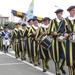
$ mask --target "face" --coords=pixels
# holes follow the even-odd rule
[[[15,26],[17,27],[15,28],[19,28],[19,24]]]
[[[35,27],[36,26],[38,26],[38,21],[36,19],[34,22]]]
[[[41,24],[44,24],[44,21],[42,21]]]
[[[5,28],[5,30],[8,30],[8,28]]]
[[[33,25],[33,21],[32,19],[29,23],[29,25]]]
[[[63,14],[63,12],[60,12],[56,14],[58,19],[61,19]]]
[[[49,20],[47,20],[43,23],[46,25],[50,24],[49,23]]]
[[[69,11],[70,15],[71,16],[73,16],[71,17],[75,16],[75,8],[74,8]]]
[[[22,26],[22,29],[25,29],[25,26]]]

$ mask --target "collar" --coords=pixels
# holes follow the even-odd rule
[[[37,26],[33,25],[32,26],[33,28],[37,30],[39,28]]]
[[[20,29],[15,28],[14,30],[18,31]]]
[[[43,27],[44,25],[45,24],[40,24],[39,27]]]
[[[19,30],[24,31],[24,29],[20,28],[19,29]]]
[[[28,25],[26,26],[30,28],[32,26]]]
[[[61,21],[60,19],[56,18],[55,18],[58,23]]]
[[[75,18],[75,17],[70,17],[69,15],[68,19],[70,20],[74,20]]]
[[[49,25],[46,25],[42,24],[41,26],[45,28],[48,28]]]

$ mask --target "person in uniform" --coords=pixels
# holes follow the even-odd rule
[[[26,56],[25,58],[26,54],[25,56],[26,52],[25,45],[25,41],[24,37],[25,29],[26,24],[24,23],[22,23],[22,28],[19,28],[19,47],[21,54],[21,60],[26,60]]]
[[[66,59],[67,65],[69,69],[69,75],[75,75],[75,42],[73,42],[74,40],[75,36],[74,38],[75,33],[74,35],[75,31],[75,6],[71,6],[66,10],[69,12],[70,16],[64,19],[64,21],[62,25],[64,27],[61,27],[62,31],[64,31],[64,36],[66,39]],[[73,38],[72,36],[73,34]],[[72,39],[73,41],[71,41]]]
[[[16,28],[13,29],[12,34],[12,43],[14,48],[15,54],[16,59],[17,58],[20,57],[19,52],[19,29],[20,23],[16,23]]]
[[[20,35],[19,45],[21,53],[21,60],[26,60],[26,50],[27,40],[28,30],[25,23],[22,23],[22,28],[20,28],[19,37]]]
[[[59,31],[60,29],[60,27],[63,22],[62,16],[63,12],[63,10],[62,9],[58,9],[54,12],[56,13],[57,18],[56,18],[52,20],[51,20],[48,32],[50,32],[50,33],[52,36],[53,41],[52,42],[52,55],[54,63],[55,63],[56,75],[60,75],[60,70],[61,70],[63,74],[67,74],[66,73],[64,69],[65,61],[65,42],[61,42],[57,40],[57,37],[61,35],[61,32]],[[62,62],[60,69],[59,67],[60,59],[63,59]]]
[[[24,60],[26,60],[26,56],[27,50],[26,51],[27,47],[27,42],[28,36],[27,38],[28,34],[28,29],[25,23],[22,24],[22,29],[24,30],[23,35],[24,48],[24,52],[23,56]]]
[[[2,35],[1,37],[2,33],[3,27],[0,26],[0,50],[2,51],[3,50],[2,45]]]
[[[5,24],[4,29],[1,34],[3,41],[3,45],[5,54],[7,51],[8,53],[8,48],[10,44],[10,39],[11,35],[8,30],[8,24]]]
[[[33,23],[34,23],[30,29],[29,28],[28,36],[31,37],[31,52],[34,64],[34,66],[37,66],[37,43],[36,39],[35,39],[38,27],[38,21],[36,16],[34,16],[33,19]]]
[[[12,42],[10,37],[10,43],[9,47],[11,48],[12,46]],[[9,31],[12,36],[12,29],[10,27]]]
[[[27,49],[29,60],[29,62],[32,63],[32,59],[31,46],[31,39],[28,35],[27,33],[27,37],[26,44]],[[28,34],[31,26],[32,28],[33,23],[33,19],[29,19],[28,22],[27,28],[28,32],[27,32]]]
[[[50,49],[47,50],[40,45],[39,44],[40,57],[42,60],[43,68],[43,72],[46,72],[46,69],[49,69],[48,63],[51,58],[51,56]],[[41,26],[40,28],[39,26],[36,37],[38,42],[40,43],[40,42],[48,33],[47,34],[48,26],[49,23],[47,22],[49,21],[47,17],[45,17],[43,21],[44,21],[44,25],[43,23]]]

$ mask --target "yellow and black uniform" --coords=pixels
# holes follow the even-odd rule
[[[75,75],[75,43],[74,43],[69,40],[69,36],[66,41],[66,59],[67,65],[69,68],[69,75]],[[69,18],[64,19],[63,28],[62,29],[64,30],[64,34],[68,33],[69,34],[73,32],[75,32],[75,17],[71,18],[72,17],[67,17]]]
[[[3,48],[2,39],[2,35],[1,37],[3,28],[4,27],[0,26],[0,49],[2,52]]]
[[[0,50],[2,51],[3,50],[2,47],[2,35],[1,37],[2,32],[1,34],[2,31],[0,31]]]
[[[20,28],[19,31],[19,49],[21,53],[21,60],[24,60],[24,41],[25,43],[24,38],[24,30]]]
[[[27,49],[26,51],[27,46],[26,48],[27,44],[27,42],[28,36],[27,38],[28,34],[28,28],[26,26],[24,30],[23,36],[24,48],[23,58],[26,60],[26,53]]]
[[[32,63],[32,59],[31,46],[31,37],[28,36],[29,31],[31,26],[29,25],[27,25],[27,35],[26,46],[27,50],[30,63]]]
[[[43,47],[39,45],[40,57],[42,59],[43,67],[43,72],[46,72],[46,68],[49,68],[48,63],[48,62],[51,58],[51,56],[50,49],[47,50],[43,48]],[[43,25],[39,27],[37,33],[36,38],[38,39],[39,37],[42,41],[43,37],[47,36],[42,33],[47,32],[48,28],[48,26]]]
[[[15,28],[12,32],[12,41],[14,46],[12,47],[14,47],[15,55],[16,58],[20,57],[19,52],[19,29]]]
[[[53,57],[53,60],[55,62],[56,73],[57,75],[60,75],[60,68],[62,72],[64,73],[65,71],[64,71],[64,65],[65,65],[65,50],[67,50],[65,49],[65,42],[59,42],[56,38],[57,38],[57,35],[60,36],[61,35],[61,33],[63,33],[63,32],[60,32],[60,26],[63,23],[63,20],[59,20],[58,18],[56,18],[51,21],[51,23],[50,23],[50,28],[49,28],[50,30],[49,31],[50,31],[50,34],[53,34],[54,32],[57,32],[57,35],[56,36],[52,35],[53,41],[52,41],[52,57]],[[60,59],[63,59],[61,67],[59,68],[59,62],[60,62]],[[63,71],[64,71],[64,72]]]
[[[32,26],[29,31],[28,34],[29,37],[31,37],[31,53],[34,61],[34,65],[37,66],[37,58],[36,60],[37,56],[37,45],[38,47],[37,42],[35,38],[37,36],[33,34],[35,33],[33,32],[37,32],[38,27],[37,27],[33,25]]]

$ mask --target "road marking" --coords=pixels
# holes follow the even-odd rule
[[[26,64],[33,67],[34,68],[38,70],[43,71],[43,69],[37,66],[36,67],[32,64],[28,63],[30,62],[25,61],[21,61],[22,60],[18,58],[17,60],[18,60]],[[48,74],[46,75],[56,75],[48,71],[44,73]],[[13,58],[15,58],[15,56],[9,54],[5,54]]]
[[[23,64],[25,63],[3,63],[5,64],[0,64],[0,66],[11,65],[16,65]]]
[[[0,54],[5,54],[2,52],[0,52]]]
[[[9,51],[10,53],[15,54],[15,51]]]

